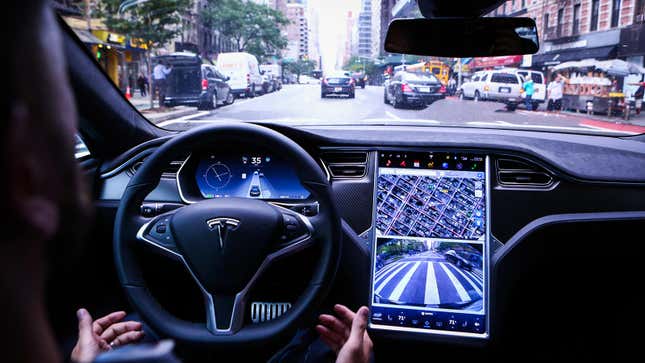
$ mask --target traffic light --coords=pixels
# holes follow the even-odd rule
[[[101,51],[99,50],[97,50],[96,55],[97,60],[100,60],[102,55]]]

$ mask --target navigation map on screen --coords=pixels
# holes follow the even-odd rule
[[[437,333],[461,333],[473,335],[486,335],[487,218],[486,157],[481,155],[446,153],[381,152],[376,186],[375,225],[376,229],[373,256],[371,325],[378,327]]]

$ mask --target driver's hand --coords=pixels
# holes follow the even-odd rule
[[[316,330],[320,335],[322,340],[333,350],[337,353],[337,363],[365,363],[369,362],[372,352],[373,344],[366,330],[369,311],[367,307],[363,306],[355,313],[343,305],[338,304],[334,306],[335,316],[323,314],[319,317],[320,325],[316,325]]]
[[[115,347],[138,341],[143,338],[142,324],[134,321],[121,322],[126,315],[123,311],[114,312],[94,321],[89,313],[86,309],[79,309],[77,312],[79,335],[78,341],[72,352],[71,357],[72,361],[80,363],[91,362],[101,353],[109,350]]]

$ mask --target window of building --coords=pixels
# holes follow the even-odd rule
[[[547,34],[548,33],[549,23],[549,13],[545,13],[544,15],[543,22],[543,36]]]
[[[575,35],[579,34],[580,28],[580,15],[581,5],[579,4],[575,4],[573,10],[573,25],[572,34]]]
[[[526,6],[526,0],[522,0],[521,3],[521,7],[523,10]]]
[[[562,29],[564,21],[564,9],[559,9],[557,14],[557,22],[556,35],[557,37],[561,37],[562,35]]]
[[[592,0],[591,12],[591,16],[590,31],[596,31],[598,28],[599,14],[599,10],[600,0]]]
[[[612,4],[611,23],[611,27],[617,27],[619,23],[621,6],[622,4],[622,0],[613,0]]]

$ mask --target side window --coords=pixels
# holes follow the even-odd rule
[[[488,80],[488,78],[489,74],[485,74],[482,78],[481,81],[484,82]]]
[[[472,81],[475,82],[479,81],[480,76],[479,78],[479,76],[474,76],[476,77],[473,77]]]
[[[531,73],[531,77],[535,83],[539,83],[539,84],[543,83],[543,79],[542,74],[538,73]]]
[[[519,84],[519,79],[518,81],[519,76],[515,74],[503,73],[496,73],[491,76],[491,82],[496,83],[515,84]]]
[[[206,77],[209,78],[215,78],[215,74],[213,72],[211,68],[206,68]]]

